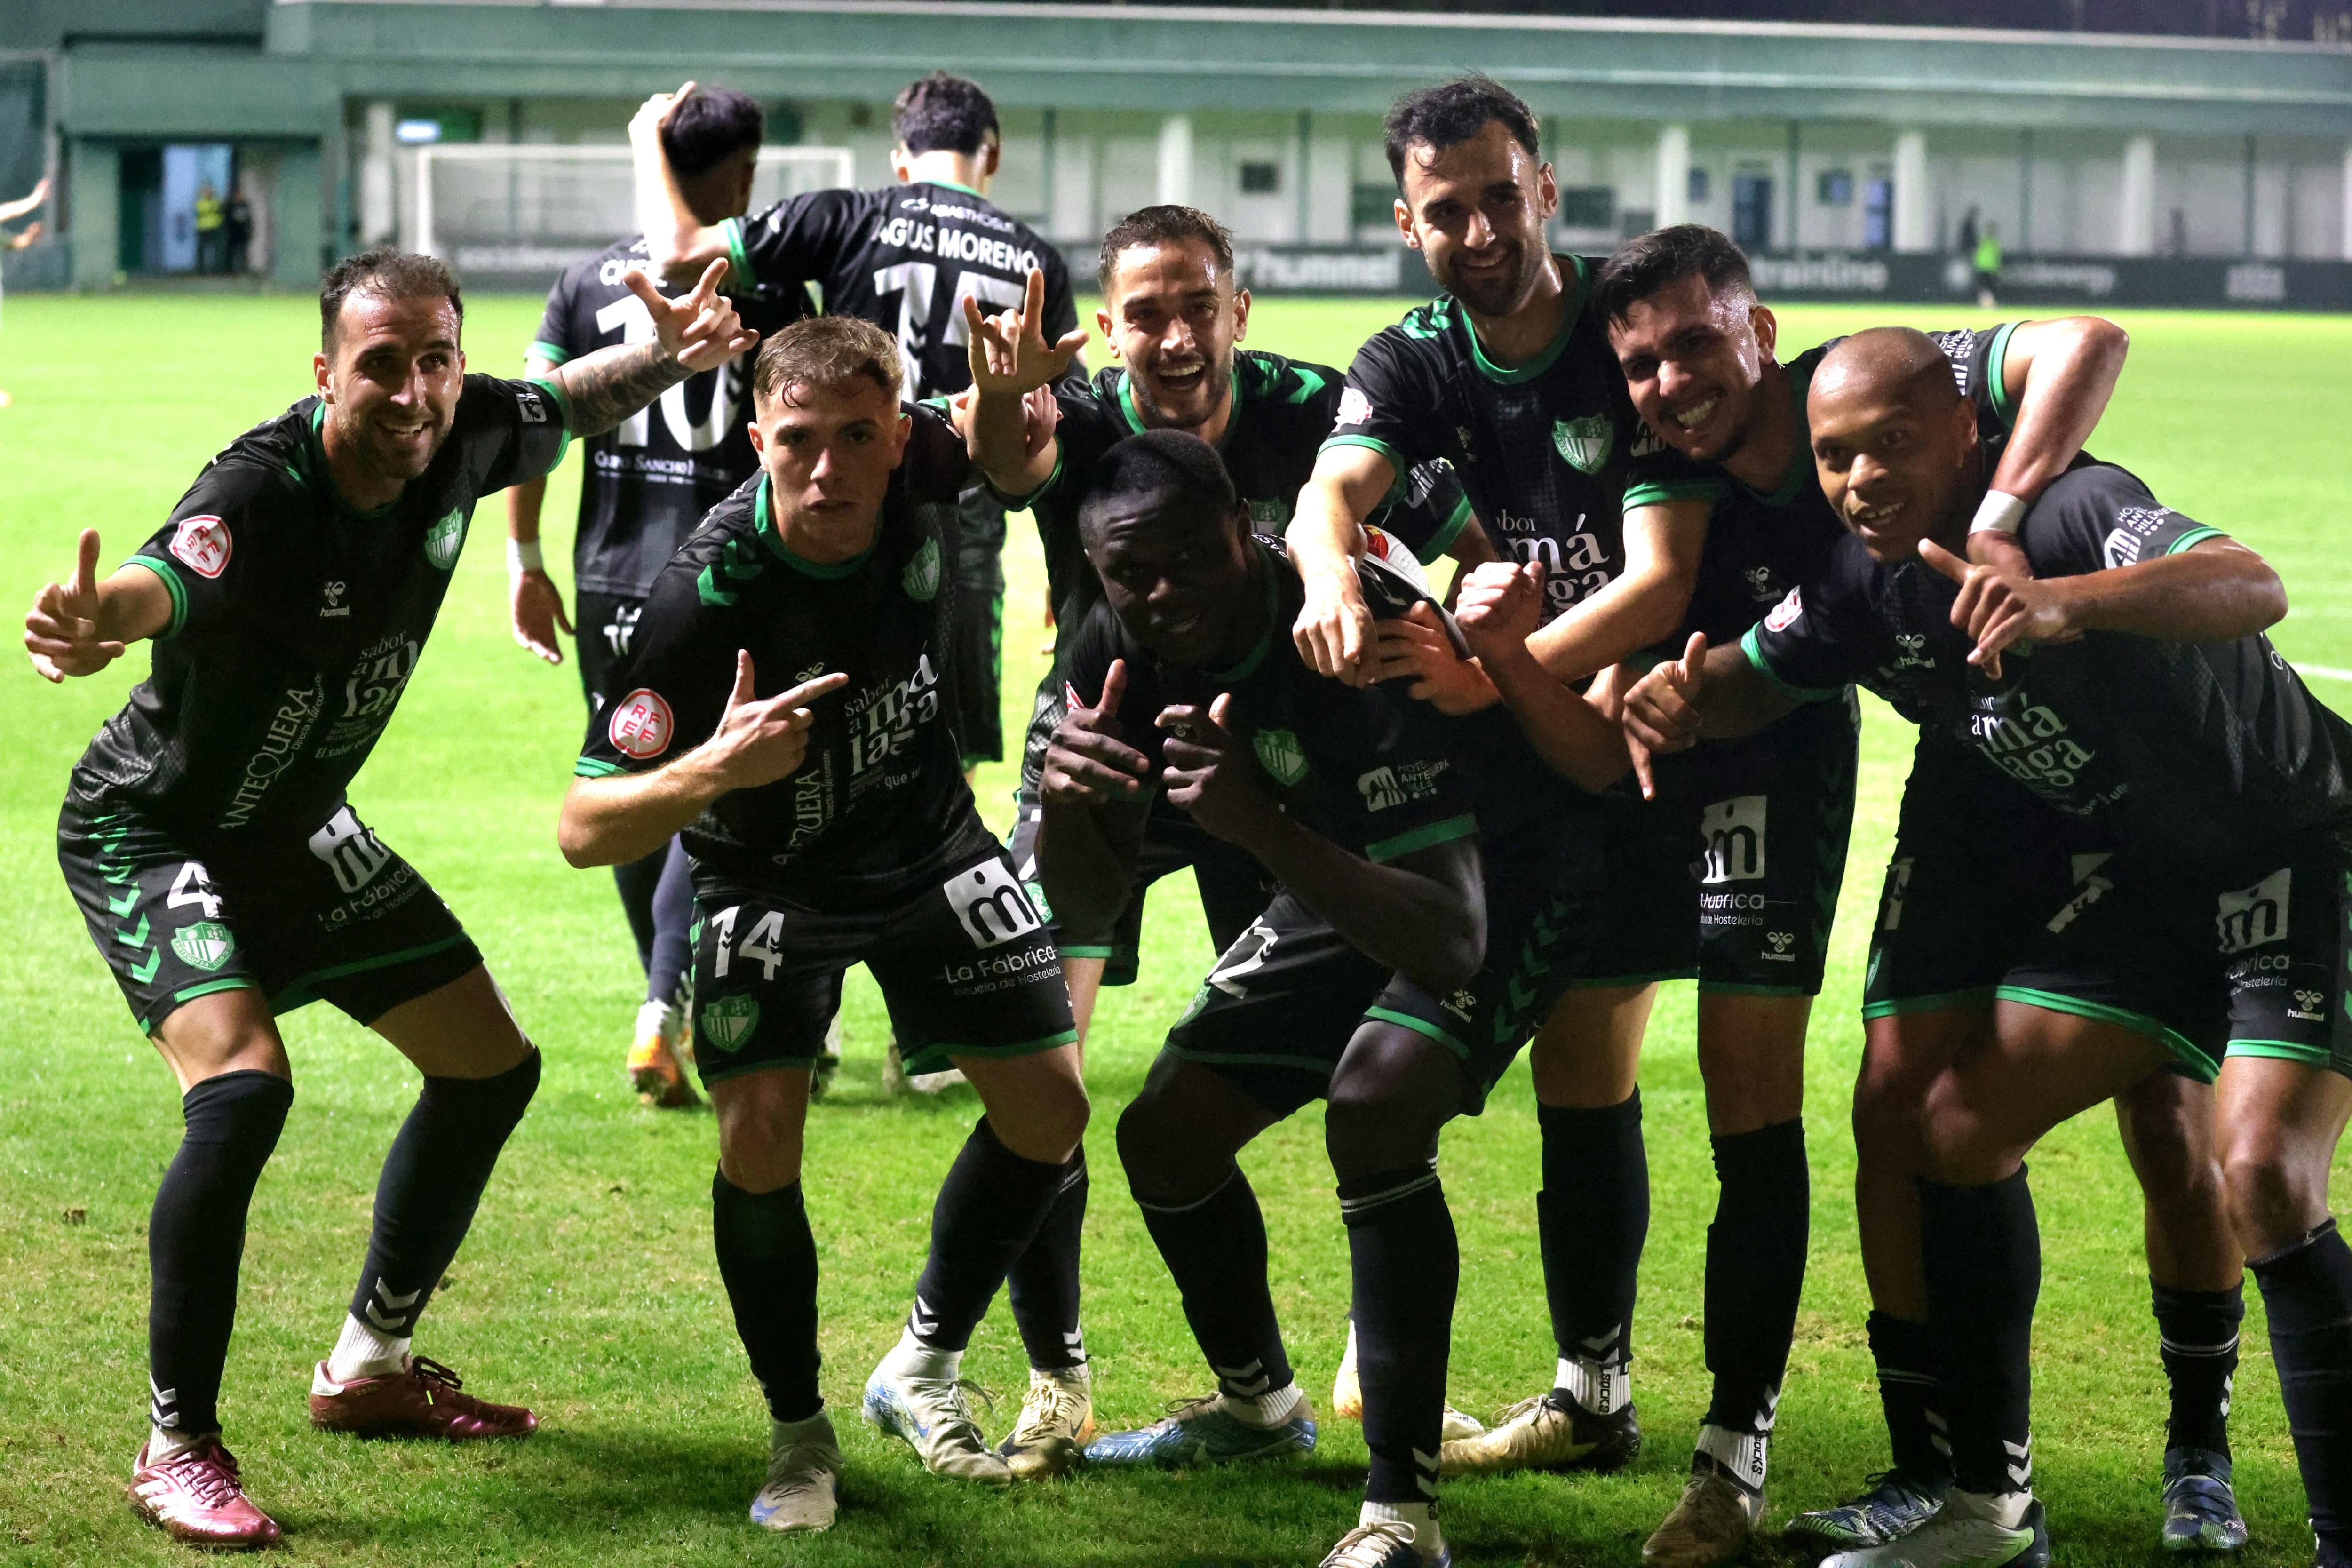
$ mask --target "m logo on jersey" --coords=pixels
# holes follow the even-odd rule
[[[698,1042],[706,1042],[722,1051],[734,1052],[749,1040],[756,1027],[760,1012],[758,998],[747,994],[720,998],[701,1007],[694,1030]]]
[[[1702,852],[1698,870],[1701,882],[1714,884],[1764,879],[1766,872],[1767,797],[1759,795],[1737,797],[1714,803],[1703,811],[1700,823]]]
[[[234,937],[228,928],[215,921],[201,921],[178,930],[172,939],[172,948],[184,964],[207,973],[219,969],[234,950]]]
[[[1269,774],[1285,786],[1295,786],[1307,777],[1308,765],[1303,748],[1295,733],[1286,730],[1269,729],[1259,731],[1253,738],[1253,746],[1257,758]]]
[[[1554,422],[1553,441],[1562,458],[1583,474],[1594,474],[1607,461],[1613,447],[1613,428],[1605,416],[1592,415],[1570,420]]]
[[[660,754],[670,743],[674,728],[673,713],[666,700],[648,689],[636,689],[615,706],[608,725],[608,738],[615,749],[635,760],[646,760]]]
[[[1344,389],[1336,411],[1335,426],[1341,428],[1368,422],[1372,416],[1373,409],[1366,395],[1357,387],[1349,386]]]
[[[1801,589],[1792,588],[1784,599],[1765,616],[1763,624],[1767,631],[1777,632],[1784,630],[1799,619],[1802,613]]]
[[[227,564],[234,548],[230,532],[221,517],[199,514],[180,520],[170,547],[172,555],[207,580],[218,578]]]
[[[937,593],[941,580],[941,555],[936,538],[926,540],[921,549],[907,565],[902,574],[902,586],[908,596],[919,601],[929,601]]]
[[[1040,929],[1043,923],[1020,883],[1000,861],[991,858],[947,880],[940,889],[975,947],[986,950]]]
[[[1408,796],[1391,767],[1382,766],[1360,775],[1356,782],[1369,812],[1376,812],[1406,803]]]
[[[2217,929],[2221,952],[2226,955],[2285,939],[2289,933],[2289,910],[2292,868],[2284,868],[2248,889],[2221,894],[2218,906]]]
[[[428,561],[437,569],[447,572],[453,568],[464,543],[467,531],[467,519],[462,508],[451,511],[431,526],[425,535],[425,552]]]

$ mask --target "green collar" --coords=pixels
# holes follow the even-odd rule
[[[877,549],[881,533],[881,520],[877,514],[873,538],[862,552],[840,563],[824,563],[812,561],[787,548],[772,519],[769,501],[770,481],[763,478],[755,496],[755,531],[780,561],[805,575],[823,580],[835,580],[851,576],[860,570]]]
[[[956,191],[981,200],[986,200],[984,194],[971,187],[954,182],[943,180],[926,180],[925,184]]]
[[[341,510],[356,520],[371,521],[385,517],[396,508],[405,493],[375,509],[362,509],[349,502],[333,480],[331,466],[323,448],[323,422],[325,404],[321,401],[315,406],[306,449],[319,476],[323,479],[328,491]]]
[[[1496,365],[1485,354],[1475,328],[1465,307],[1463,312],[1463,323],[1477,369],[1489,379],[1507,385],[1528,382],[1548,371],[1563,353],[1583,309],[1584,265],[1579,256],[1555,254],[1554,259],[1562,263],[1569,275],[1567,305],[1559,331],[1553,341],[1533,359],[1524,365],[1509,368]]]
[[[1236,350],[1229,385],[1229,412],[1224,429],[1215,447],[1222,452],[1232,437],[1239,415],[1243,395],[1244,368],[1240,362],[1241,351]],[[1144,422],[1132,396],[1133,378],[1123,367],[1118,370],[1118,405],[1132,434],[1141,434],[1151,428]]]
[[[1275,575],[1275,564],[1263,547],[1252,541],[1254,565],[1263,580],[1266,626],[1255,645],[1237,664],[1225,670],[1211,670],[1205,672],[1212,680],[1238,683],[1253,677],[1266,659],[1278,628],[1279,602]]]

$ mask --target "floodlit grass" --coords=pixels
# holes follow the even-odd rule
[[[825,1381],[850,1459],[841,1523],[828,1537],[782,1542],[744,1521],[765,1461],[764,1416],[726,1313],[709,1241],[709,1117],[639,1109],[619,1072],[640,982],[608,878],[563,867],[552,827],[583,716],[574,673],[530,659],[507,637],[497,500],[481,509],[432,650],[353,798],[363,816],[423,869],[467,922],[548,1060],[544,1085],[427,1320],[421,1346],[491,1397],[530,1403],[544,1423],[531,1441],[505,1447],[360,1446],[306,1427],[307,1369],[331,1342],[359,1262],[376,1170],[415,1084],[396,1053],[322,1006],[285,1019],[299,1094],[255,1205],[223,1411],[255,1494],[288,1528],[282,1561],[381,1563],[1311,1564],[1349,1522],[1365,1454],[1356,1427],[1331,1422],[1312,1461],[1244,1472],[1087,1476],[998,1497],[940,1483],[852,1419],[864,1373],[894,1339],[920,1258],[934,1186],[977,1110],[969,1094],[893,1101],[879,1092],[883,1010],[861,975],[848,994],[848,1066],[811,1121],[806,1177],[822,1258]],[[0,667],[11,737],[0,774],[0,1562],[30,1564],[165,1562],[182,1553],[132,1520],[121,1491],[142,1423],[147,1209],[179,1130],[171,1075],[135,1031],[65,893],[50,847],[68,766],[145,665],[138,654],[102,677],[54,690],[11,655]],[[309,389],[315,315],[306,299],[21,298],[9,301],[0,360],[0,602],[15,607],[71,561],[73,531],[97,525],[113,561],[153,529],[210,453]],[[2137,313],[2130,368],[2095,449],[2134,466],[2168,503],[2240,535],[2282,567],[2297,609],[2279,638],[2295,658],[2352,668],[2352,584],[2336,531],[2351,510],[2352,321],[2331,319]],[[2133,1563],[2153,1556],[2163,1402],[2132,1181],[2104,1111],[2054,1134],[2033,1161],[2046,1254],[2038,1355],[2038,1475],[2064,1563]],[[1636,1389],[1651,1443],[1631,1473],[1602,1479],[1524,1477],[1448,1488],[1447,1532],[1464,1563],[1626,1564],[1677,1494],[1703,1402],[1701,1258],[1714,1197],[1686,985],[1659,1006],[1643,1073],[1655,1207],[1638,1314]],[[1847,1091],[1858,1054],[1859,963],[1910,742],[1905,725],[1872,704],[1849,879],[1808,1079],[1815,1200],[1811,1270],[1774,1456],[1772,1518],[1828,1500],[1884,1463],[1852,1212]],[[1086,1259],[1087,1321],[1103,1417],[1135,1424],[1206,1384],[1166,1276],[1124,1191],[1108,1131],[1209,956],[1188,887],[1168,885],[1154,910],[1142,984],[1108,995],[1090,1049],[1096,1183]],[[1445,1139],[1444,1167],[1466,1262],[1452,1363],[1455,1402],[1485,1411],[1548,1384],[1551,1362],[1531,1203],[1539,1143],[1524,1068]],[[1313,1110],[1267,1135],[1246,1158],[1272,1230],[1277,1297],[1301,1376],[1320,1401],[1340,1347],[1348,1283],[1345,1246]],[[2263,1564],[2308,1559],[2302,1501],[2255,1303],[2237,1391],[2238,1483]],[[1395,304],[1265,301],[1252,342],[1339,365]],[[1040,663],[1038,552],[1015,524],[1005,641],[1007,735],[1016,735]],[[478,369],[519,368],[536,300],[474,300],[468,338]],[[1022,1385],[1020,1349],[1002,1307],[985,1322],[966,1366],[999,1389]],[[1811,308],[1786,310],[1782,342],[1796,349],[1885,313]],[[1011,769],[983,771],[989,819],[1007,823]],[[556,482],[550,518],[570,516],[577,458]]]

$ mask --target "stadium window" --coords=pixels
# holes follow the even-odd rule
[[[1850,205],[1853,200],[1854,180],[1851,172],[1844,170],[1825,170],[1817,174],[1816,197],[1818,205],[1840,207]]]
[[[1245,195],[1270,195],[1278,193],[1280,185],[1280,170],[1278,164],[1271,162],[1251,161],[1239,164],[1239,184],[1241,192]]]
[[[1889,177],[1875,176],[1865,182],[1864,189],[1864,245],[1866,249],[1884,250],[1891,247],[1892,182]]]
[[[1687,171],[1686,196],[1689,203],[1696,204],[1705,203],[1709,199],[1710,183],[1708,172],[1703,168],[1693,167]]]
[[[1388,226],[1393,223],[1394,204],[1397,195],[1393,184],[1358,183],[1350,187],[1350,224],[1354,227]]]
[[[1560,225],[1569,228],[1607,230],[1616,223],[1615,191],[1610,186],[1566,187],[1559,192]]]

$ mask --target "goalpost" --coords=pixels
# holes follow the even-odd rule
[[[542,287],[565,267],[635,230],[630,147],[624,144],[454,143],[415,148],[405,200],[404,248],[446,259],[467,280],[530,279]],[[853,155],[846,147],[772,146],[761,149],[750,211],[808,191],[850,185],[854,179]]]

